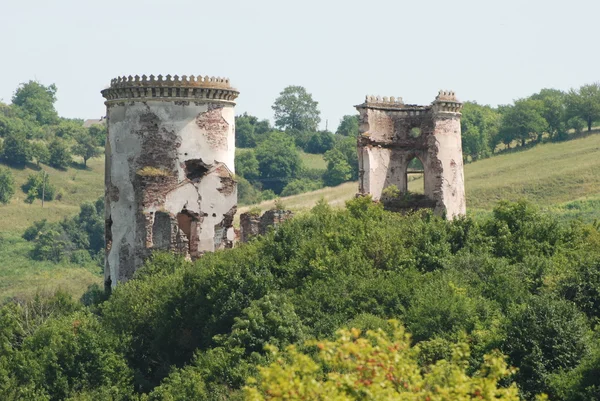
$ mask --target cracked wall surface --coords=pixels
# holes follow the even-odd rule
[[[360,130],[358,141],[359,175],[359,194],[371,194],[374,200],[379,200],[385,188],[395,184],[402,193],[408,192],[408,176],[409,164],[416,157],[423,164],[424,197],[413,197],[409,209],[414,209],[420,205],[423,208],[433,208],[435,212],[450,219],[466,213],[460,122],[462,104],[457,100],[453,92],[440,91],[434,102],[429,106],[410,105],[404,104],[401,99],[368,96],[363,104],[356,106],[359,112]]]
[[[108,129],[106,152],[106,199],[107,243],[105,265],[105,283],[113,287],[119,282],[128,281],[153,250],[170,250],[194,259],[204,253],[232,246],[234,237],[232,224],[237,205],[237,190],[234,178],[235,135],[234,130],[234,100],[238,92],[214,78],[198,81],[166,80],[136,81],[129,78],[120,79],[101,93],[106,97]]]

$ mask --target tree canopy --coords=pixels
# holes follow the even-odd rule
[[[313,99],[311,94],[307,92],[305,88],[301,86],[288,86],[283,90],[275,101],[272,107],[274,111],[275,125],[279,128],[284,130],[291,129],[302,131],[317,131],[320,120],[320,112],[318,109],[318,102]]]
[[[37,81],[30,80],[29,82],[20,84],[15,93],[12,99],[12,103],[17,106],[27,114],[32,117],[40,124],[54,124],[58,119],[58,115],[54,107],[56,100],[57,87],[53,84],[45,86]]]

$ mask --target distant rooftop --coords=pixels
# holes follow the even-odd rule
[[[106,124],[106,117],[102,117],[99,119],[88,119],[84,121],[83,126],[86,128],[88,128],[93,125],[102,125]]]

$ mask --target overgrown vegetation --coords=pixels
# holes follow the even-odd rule
[[[377,382],[392,387],[393,380],[374,371],[374,381],[365,376],[370,371],[350,371],[316,353],[319,348],[351,351],[358,346],[357,357],[367,357],[369,348],[388,341],[402,346],[404,339],[387,320],[397,318],[411,335],[414,349],[400,354],[412,368],[426,375],[405,380],[411,390],[423,380],[440,384],[437,390],[425,384],[418,391],[459,390],[443,371],[464,382],[466,399],[476,399],[482,389],[511,393],[512,382],[526,400],[542,392],[569,400],[598,399],[598,332],[593,330],[600,315],[600,233],[597,226],[575,222],[565,223],[525,202],[501,202],[488,219],[461,218],[450,223],[427,214],[405,217],[384,211],[367,197],[349,201],[346,209],[332,209],[323,202],[306,214],[296,217],[267,236],[229,251],[206,255],[193,264],[170,254],[156,254],[132,281],[119,285],[106,302],[93,290],[86,299],[95,301],[88,308],[59,296],[61,307],[46,318],[29,310],[28,331],[22,331],[25,304],[8,303],[0,311],[0,378],[0,392],[3,398],[22,397],[45,399],[194,399],[219,400],[244,398],[243,388],[248,385],[254,397],[269,397],[290,369],[308,369],[302,377],[312,377],[311,385],[327,387],[329,382],[360,375],[362,382],[347,380],[346,399],[360,399]],[[281,349],[294,344],[299,353],[274,355],[264,347],[269,343]],[[384,331],[377,334],[335,334],[341,327]],[[507,355],[507,365],[518,368],[517,373],[498,381],[507,372],[495,349]],[[485,363],[483,377],[472,374]],[[57,298],[35,302],[57,305]],[[451,356],[459,348],[461,356]]]

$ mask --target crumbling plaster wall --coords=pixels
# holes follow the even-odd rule
[[[157,213],[168,213],[175,227],[178,214],[185,211],[196,220],[193,226],[198,242],[184,251],[198,254],[229,246],[233,240],[233,229],[231,224],[237,203],[237,190],[233,180],[235,148],[233,106],[226,104],[205,103],[159,100],[161,101],[126,102],[107,105],[109,131],[106,150],[107,175],[106,179],[108,232],[105,277],[113,286],[130,278],[152,249],[165,248],[165,234],[153,235],[154,217]],[[173,249],[181,234],[176,227],[169,235],[174,238],[169,248]],[[153,244],[153,238],[161,238],[160,244]],[[190,173],[190,166],[200,171]]]

